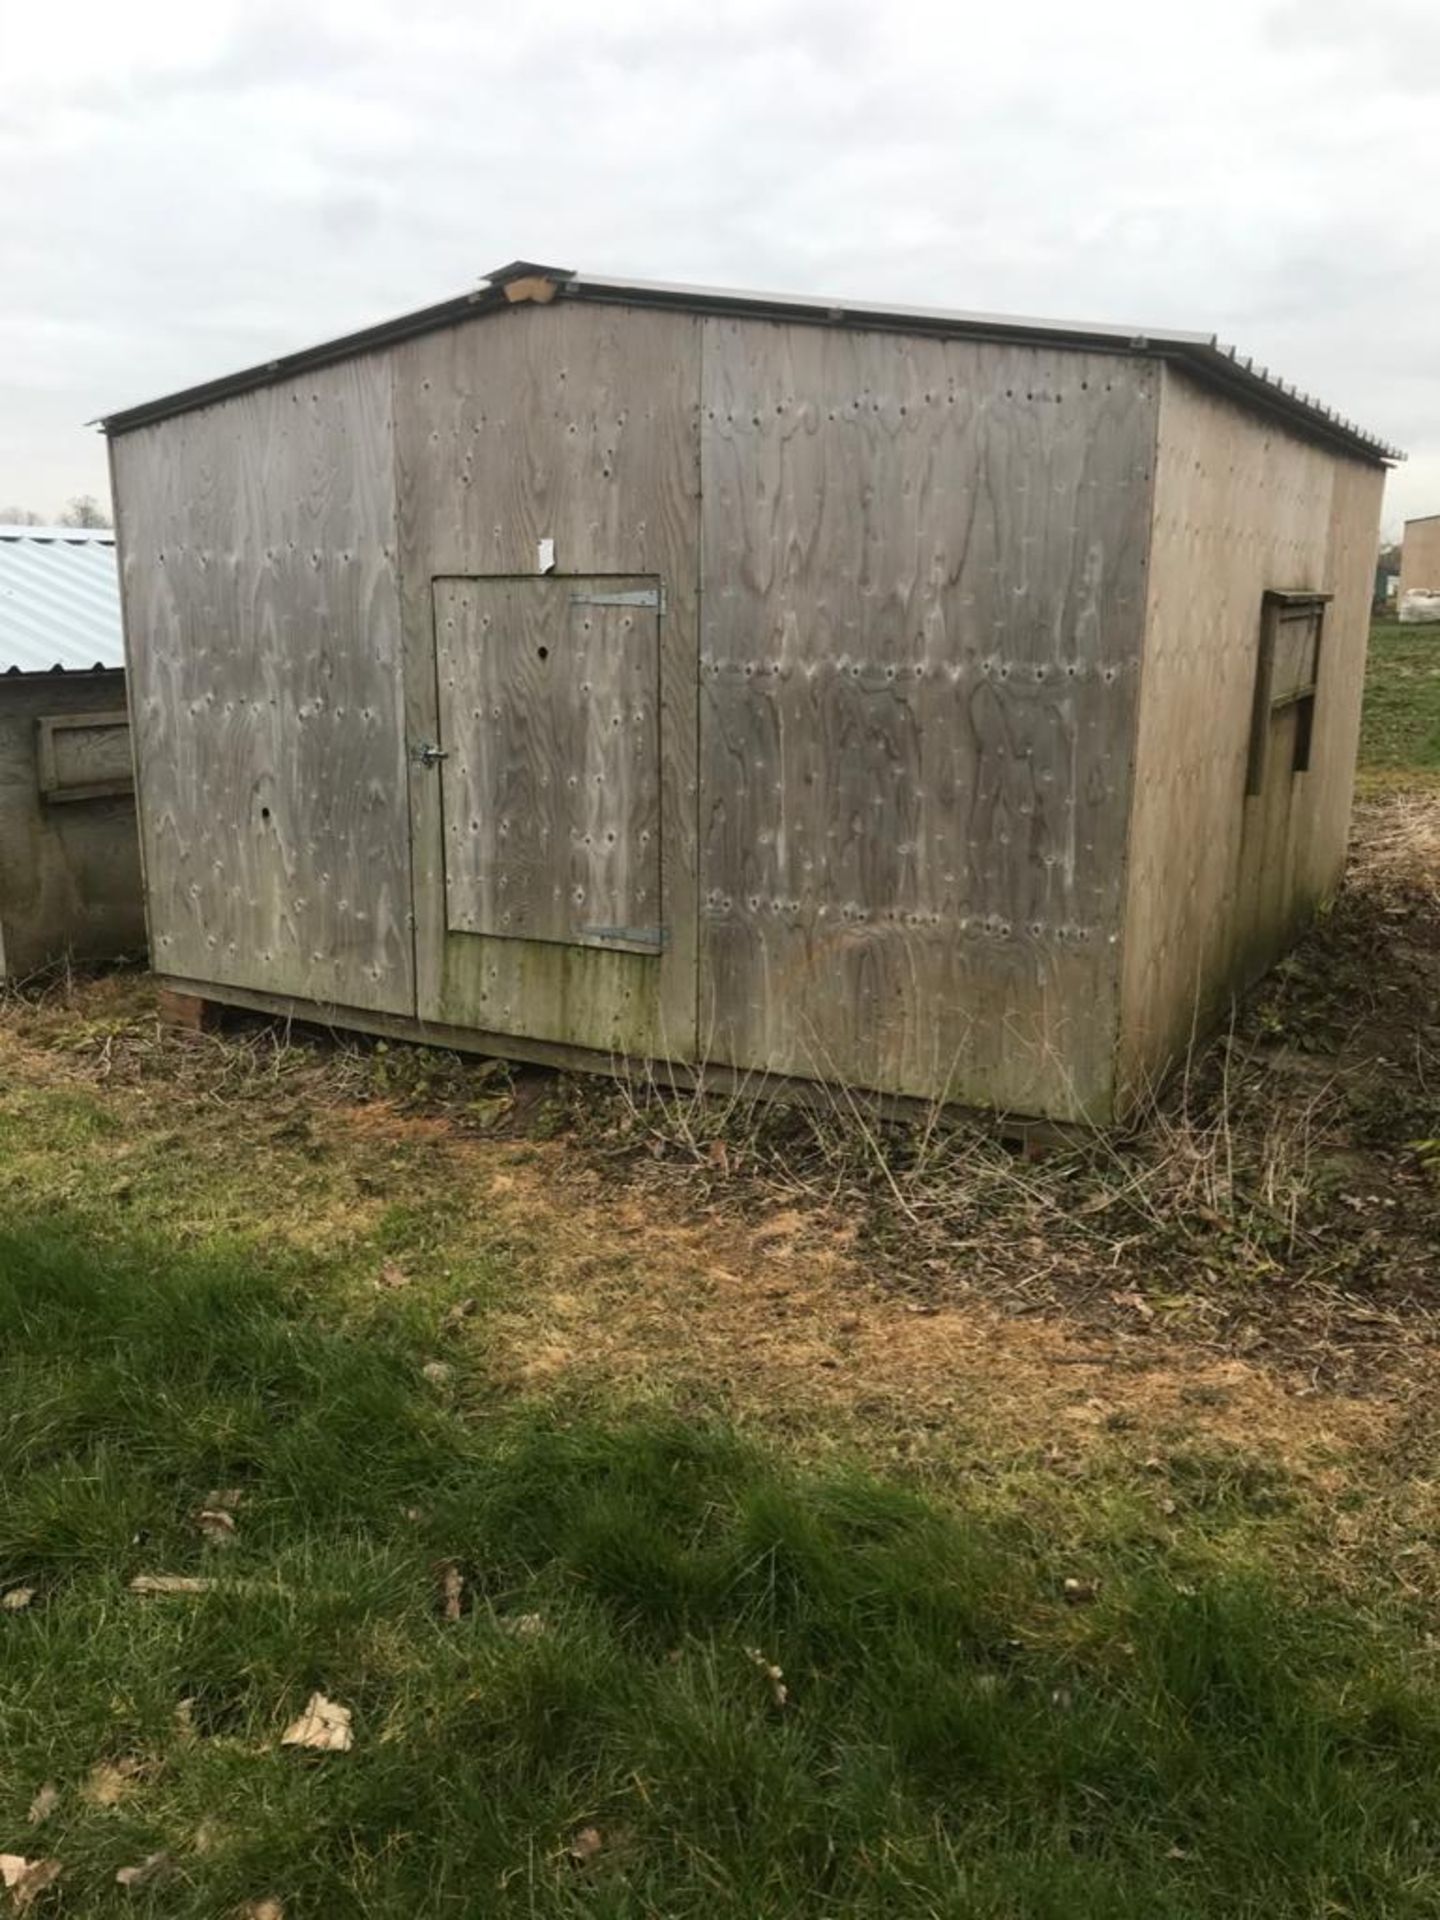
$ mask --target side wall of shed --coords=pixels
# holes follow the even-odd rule
[[[0,676],[0,977],[16,979],[63,958],[102,959],[143,949],[145,934],[134,805],[129,794],[51,801],[41,794],[37,747],[42,717],[111,712],[124,721],[125,679],[119,670],[101,673]]]
[[[1406,522],[1403,537],[1399,589],[1400,595],[1416,589],[1440,593],[1440,516],[1435,516]]]
[[[1120,1063],[1122,1102],[1135,1099],[1168,1068],[1228,1000],[1272,963],[1342,874],[1351,805],[1383,469],[1315,444],[1236,406],[1167,365],[1163,378],[1124,930]],[[1293,772],[1283,753],[1273,753],[1263,792],[1247,798],[1246,773],[1265,591],[1318,591],[1335,596],[1325,613],[1309,772]]]

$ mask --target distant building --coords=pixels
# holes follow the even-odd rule
[[[1440,594],[1440,514],[1407,520],[1404,526],[1399,594],[1402,601],[1407,593],[1414,591]]]
[[[97,959],[144,948],[144,923],[126,704],[123,644],[114,534],[105,530],[0,525],[0,980],[20,978],[64,958]]]

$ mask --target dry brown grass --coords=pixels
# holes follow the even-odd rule
[[[917,1122],[888,1121],[842,1088],[819,1107],[783,1108],[737,1094],[678,1093],[642,1078],[586,1089],[572,1103],[575,1132],[597,1160],[657,1197],[681,1183],[708,1209],[792,1208],[835,1222],[852,1240],[873,1282],[911,1304],[978,1300],[1010,1313],[1047,1312],[1096,1335],[1144,1325],[1216,1350],[1262,1357],[1316,1382],[1360,1381],[1403,1367],[1427,1369],[1440,1335],[1440,1299],[1430,1277],[1440,1215],[1427,1141],[1440,1133],[1440,889],[1440,799],[1403,798],[1361,810],[1353,872],[1338,903],[1221,1034],[1201,1048],[1123,1137],[1102,1136],[1034,1161],[1012,1150],[988,1126],[936,1112]]]
[[[645,1082],[576,1081],[238,1019],[217,1034],[179,1037],[160,1028],[145,976],[55,981],[0,1008],[0,1063],[34,1097],[69,1087],[96,1096],[118,1125],[63,1174],[43,1141],[11,1167],[33,1190],[84,1193],[99,1177],[182,1233],[265,1231],[319,1252],[359,1246],[408,1209],[431,1265],[502,1247],[523,1280],[484,1328],[489,1365],[528,1392],[620,1382],[630,1391],[695,1394],[770,1421],[854,1431],[911,1453],[981,1427],[1014,1448],[1043,1433],[1068,1452],[1123,1433],[1251,1438],[1308,1457],[1380,1429],[1429,1381],[1440,1336],[1431,1274],[1437,1220],[1435,1180],[1409,1143],[1423,1133],[1438,1006],[1415,985],[1435,978],[1440,930],[1432,887],[1437,805],[1402,802],[1364,810],[1351,886],[1304,946],[1128,1134],[1029,1160],[982,1125],[939,1114],[899,1125],[842,1093],[818,1110],[680,1092]]]
[[[1440,792],[1401,792],[1383,801],[1371,801],[1359,807],[1353,843],[1349,885],[1371,896],[1405,896],[1418,891],[1434,894],[1440,887]]]

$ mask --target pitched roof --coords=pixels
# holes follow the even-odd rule
[[[1156,357],[1177,363],[1209,386],[1227,391],[1239,403],[1285,419],[1293,428],[1375,463],[1403,459],[1405,455],[1207,333],[1051,320],[596,277],[527,261],[516,261],[487,275],[482,285],[457,298],[203,384],[109,415],[100,423],[108,434],[116,434],[365,352],[507,307],[518,299],[565,299],[962,338],[976,338]]]
[[[123,667],[124,659],[115,535],[109,530],[0,525],[0,673],[25,673]]]

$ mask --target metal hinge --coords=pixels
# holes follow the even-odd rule
[[[668,930],[662,927],[636,927],[593,925],[585,925],[575,929],[582,938],[598,941],[615,941],[648,948],[663,949],[669,945]]]
[[[653,609],[663,613],[665,608],[663,587],[620,591],[612,593],[576,593],[571,595],[571,606],[620,607],[637,607]]]

